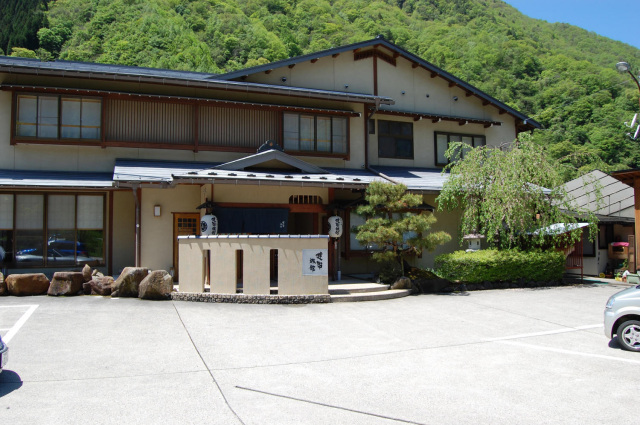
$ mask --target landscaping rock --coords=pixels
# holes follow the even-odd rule
[[[9,295],[7,288],[7,285],[4,279],[4,275],[0,272],[0,296],[4,296]]]
[[[107,296],[111,295],[112,291],[112,287],[114,283],[114,279],[110,276],[103,277],[94,276],[92,280],[83,284],[83,290],[84,294],[89,295],[98,295]]]
[[[436,277],[432,279],[418,279],[413,282],[421,293],[428,293],[451,292],[444,289],[446,288],[451,288],[453,284],[448,280]]]
[[[113,284],[111,296],[114,297],[138,297],[140,282],[148,275],[149,271],[147,268],[137,267],[125,267],[117,279]]]
[[[413,289],[413,285],[411,279],[407,277],[399,277],[394,283],[391,287],[391,289],[395,290],[396,289],[409,289],[409,290]]]
[[[89,282],[92,278],[92,271],[91,267],[87,264],[86,263],[82,270],[82,273],[84,278],[84,282]]]
[[[80,294],[83,288],[84,278],[83,272],[55,272],[48,289],[47,294],[51,296],[71,296]]]
[[[50,284],[49,279],[42,273],[35,273],[33,274],[14,274],[7,276],[5,280],[8,291],[11,295],[18,296],[24,296],[41,295],[46,294]]]
[[[170,299],[173,286],[173,279],[170,274],[163,270],[156,270],[158,271],[153,271],[146,276],[140,284],[139,289],[139,297],[145,299],[152,299],[159,300]]]

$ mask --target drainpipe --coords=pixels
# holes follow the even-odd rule
[[[135,267],[140,267],[140,243],[141,239],[140,214],[141,210],[140,205],[139,189],[139,185],[134,184],[132,188],[132,192],[134,197],[135,203]]]

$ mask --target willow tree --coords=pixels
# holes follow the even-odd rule
[[[442,231],[430,232],[431,227],[437,222],[431,211],[419,209],[423,202],[422,195],[408,193],[406,185],[381,182],[373,182],[368,186],[365,196],[366,204],[358,207],[356,212],[366,218],[365,223],[356,228],[357,233],[356,238],[360,243],[371,247],[375,250],[372,255],[373,259],[381,263],[395,261],[400,263],[402,273],[404,277],[404,261],[407,257],[421,254],[424,250],[431,251],[440,245],[451,240],[450,235]]]
[[[597,220],[594,214],[584,209],[579,209],[565,191],[562,178],[562,167],[559,162],[550,159],[544,150],[525,136],[522,140],[496,147],[483,146],[472,149],[461,143],[451,144],[446,154],[450,162],[444,169],[450,174],[437,200],[439,209],[451,210],[462,209],[461,235],[472,233],[484,234],[489,244],[500,249],[542,247],[551,245],[558,246],[576,243],[582,235],[576,223],[588,222],[591,235],[596,235]]]

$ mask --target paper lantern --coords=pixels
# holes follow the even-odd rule
[[[200,223],[200,235],[217,235],[218,231],[218,220],[215,215],[207,214],[202,217]]]
[[[329,228],[329,232],[328,232],[330,237],[337,238],[341,236],[343,232],[343,222],[341,217],[337,216],[333,216],[328,219]]]

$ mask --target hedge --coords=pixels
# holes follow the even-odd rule
[[[469,283],[492,282],[499,282],[503,281],[512,282],[522,280],[540,282],[552,282],[561,280],[565,269],[565,257],[562,252],[548,251],[533,251],[499,250],[490,249],[472,252],[458,251],[448,254],[443,254],[436,257],[435,262],[436,273],[441,276],[452,281],[459,281]]]

